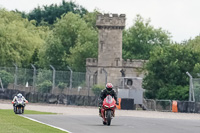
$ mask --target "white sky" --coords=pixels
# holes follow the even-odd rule
[[[170,32],[172,36],[172,40],[178,42],[192,38],[192,40],[195,36],[200,35],[200,0],[74,0],[77,4],[81,5],[90,11],[97,9],[104,13],[109,13],[126,14],[126,28],[130,27],[133,23],[133,21],[137,14],[139,14],[145,19],[151,18],[151,24],[156,28],[160,27],[164,30],[166,30]],[[0,0],[0,7],[7,8],[5,9],[12,10],[17,9],[21,11],[25,11],[28,12],[39,5],[49,5],[55,3],[60,4],[63,0]],[[71,0],[64,0],[69,1]]]

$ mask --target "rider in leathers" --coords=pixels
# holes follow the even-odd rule
[[[102,90],[102,91],[99,98],[99,114],[101,117],[101,109],[103,102],[103,101],[106,97],[108,95],[112,95],[110,96],[114,97],[115,100],[117,105],[119,104],[118,101],[116,92],[113,90],[113,85],[111,83],[107,83],[106,85],[106,89]]]
[[[20,92],[19,94],[16,94],[18,95],[14,97],[12,102],[14,110],[15,111],[16,110],[15,105],[15,103],[19,97],[20,98],[25,102],[28,103],[28,102],[25,98]]]

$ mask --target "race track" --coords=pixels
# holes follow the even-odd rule
[[[144,118],[129,116],[119,116],[114,118],[111,123],[111,126],[105,126],[103,125],[100,117],[92,115],[87,115],[85,116],[81,115],[77,116],[71,115],[24,115],[26,116],[45,123],[65,129],[73,133],[199,133],[200,131],[200,121],[198,120],[187,120],[175,119],[153,118]]]
[[[46,112],[51,112],[59,114],[57,115],[23,115],[53,126],[65,129],[73,133],[200,133],[200,114],[188,113],[180,113],[166,112],[150,111],[128,110],[116,110],[116,117],[112,121],[110,126],[104,126],[101,119],[98,115],[98,107],[90,107],[72,106],[58,105],[46,104],[30,103],[26,106],[25,110],[32,110]],[[11,101],[0,101],[0,109],[13,109]]]

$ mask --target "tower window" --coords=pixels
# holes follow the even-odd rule
[[[115,58],[116,66],[120,65],[118,64],[120,59],[119,58]]]
[[[103,46],[104,42],[102,41],[100,41],[100,42],[101,47],[100,45],[101,49],[100,47],[101,51],[103,51]]]

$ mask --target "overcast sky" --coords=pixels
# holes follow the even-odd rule
[[[72,0],[86,8],[87,10],[92,11],[96,9],[104,13],[109,13],[126,14],[126,28],[130,27],[133,23],[133,21],[137,14],[139,14],[146,19],[151,18],[151,24],[156,28],[161,28],[170,32],[172,37],[172,40],[178,42],[192,38],[192,40],[195,36],[200,35],[200,0]],[[17,9],[21,11],[25,11],[27,12],[31,11],[35,7],[45,5],[49,5],[53,3],[61,4],[62,0],[0,0],[0,7],[6,8],[8,10],[12,10]],[[66,0],[64,1],[70,1]]]

